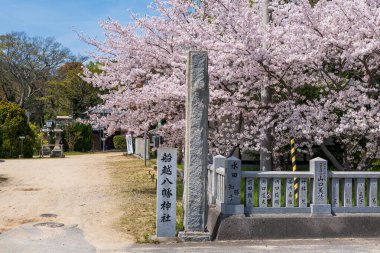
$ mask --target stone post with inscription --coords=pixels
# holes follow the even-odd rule
[[[328,172],[327,161],[319,157],[314,159],[310,160],[310,171],[314,174],[313,187],[313,191],[311,209],[311,215],[331,215],[331,205],[327,203],[327,186]]]
[[[208,113],[209,95],[208,72],[208,59],[207,52],[190,51],[188,57],[186,77],[187,88],[186,105],[186,124],[185,147],[184,187],[184,225],[185,231],[178,235],[184,240],[194,241],[210,240],[210,235],[204,232],[207,222],[207,213],[208,209],[207,196],[207,167],[208,163],[207,159],[208,153]]]
[[[156,234],[157,238],[168,238],[176,236],[176,183],[177,161],[177,149],[169,148],[159,148],[157,152],[157,196],[156,219]]]
[[[228,157],[225,162],[225,168],[224,199],[223,203],[220,204],[220,206],[217,206],[223,214],[244,214],[244,205],[241,204],[241,188],[240,190],[241,182],[241,160],[234,157]]]
[[[133,144],[132,135],[133,134],[129,133],[127,134],[126,135],[126,140],[127,150],[127,154],[131,155],[131,153],[132,155],[134,151],[133,150]]]

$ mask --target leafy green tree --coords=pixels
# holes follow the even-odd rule
[[[0,35],[0,92],[2,99],[19,104],[23,108],[30,112],[33,120],[42,124],[44,115],[44,102],[39,98],[44,97],[47,83],[55,74],[58,68],[67,61],[72,61],[76,58],[71,54],[70,50],[64,47],[53,38],[29,37],[26,33],[20,32],[14,32]]]
[[[18,105],[14,103],[9,102],[2,100],[0,103],[0,157],[5,158],[13,158],[17,157],[21,153],[26,157],[31,157],[33,156],[35,140],[35,134],[29,125],[27,121],[27,117],[25,115],[25,111]],[[25,139],[23,141],[23,147],[22,152],[21,149],[21,141],[20,136],[25,136]]]
[[[82,69],[83,65],[81,62],[67,62],[58,69],[56,77],[49,82],[49,88],[45,98],[49,103],[50,107],[48,111],[48,117],[52,118],[52,117],[57,115],[72,114],[74,118],[81,116],[84,111],[100,103],[101,101],[98,95],[99,90],[79,77],[83,71]],[[94,71],[96,71],[94,66]]]

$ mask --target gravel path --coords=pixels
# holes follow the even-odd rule
[[[83,240],[98,250],[104,250],[114,248],[125,247],[133,243],[133,239],[129,236],[116,230],[116,225],[122,213],[116,196],[112,196],[110,188],[112,186],[106,165],[107,161],[116,161],[123,158],[120,153],[108,153],[104,154],[96,154],[72,156],[62,159],[58,158],[54,159],[46,158],[40,159],[4,160],[0,162],[0,231],[4,236],[10,234],[10,230],[20,229],[25,227],[38,222],[59,222],[65,224],[65,228],[74,228],[83,235]],[[41,228],[46,233],[54,233],[54,229]],[[52,217],[41,217],[41,214],[45,214]],[[0,247],[2,241],[0,236]]]

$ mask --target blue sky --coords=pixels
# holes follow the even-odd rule
[[[139,14],[143,16],[151,12],[147,7],[151,0],[0,0],[0,34],[4,34],[13,31],[21,31],[25,32],[30,36],[55,37],[58,42],[69,48],[75,54],[79,54],[86,55],[86,51],[91,49],[89,46],[79,40],[74,30],[78,31],[90,36],[95,36],[100,39],[102,38],[102,31],[98,23],[99,21],[104,20],[110,17],[119,21],[124,24],[131,22],[129,15],[129,11]]]

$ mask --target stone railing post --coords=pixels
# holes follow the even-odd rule
[[[225,160],[225,171],[224,194],[224,202],[221,206],[221,213],[226,214],[244,214],[244,205],[241,204],[241,160],[234,157],[231,157]]]
[[[310,171],[314,174],[313,187],[313,191],[311,209],[311,215],[331,215],[331,205],[327,203],[327,188],[328,172],[327,161],[319,157],[314,159],[310,160]]]
[[[211,195],[209,200],[210,204],[216,204],[217,190],[218,184],[217,180],[217,176],[216,169],[225,166],[226,157],[219,155],[213,157],[213,165],[211,169],[212,170],[211,174],[211,178],[208,179],[211,181]]]
[[[207,181],[207,187],[208,199],[208,203],[209,205],[213,204],[212,201],[213,197],[212,190],[212,179],[214,171],[214,167],[213,164],[209,164],[208,166]]]

